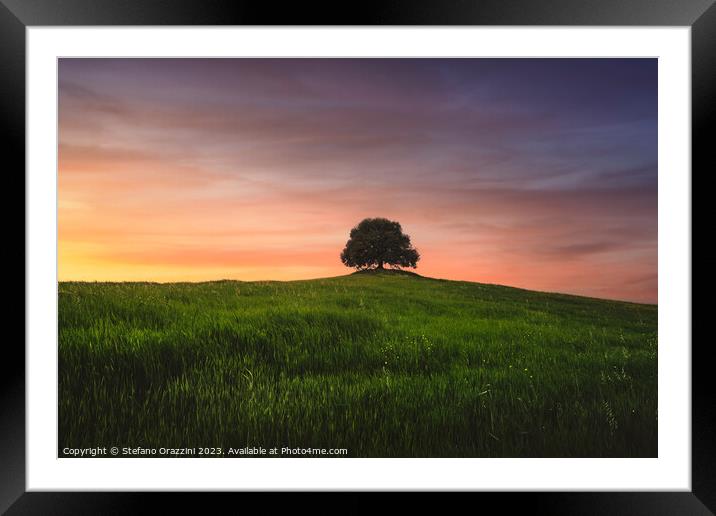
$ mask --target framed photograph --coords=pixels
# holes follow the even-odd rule
[[[25,171],[25,348],[16,347],[3,386],[2,507],[8,514],[59,513],[135,512],[139,497],[125,492],[202,491],[423,491],[530,492],[519,499],[498,495],[501,504],[524,504],[551,514],[710,514],[716,505],[712,405],[703,349],[692,345],[692,168],[705,167],[713,88],[716,10],[711,1],[687,1],[674,13],[669,2],[526,4],[518,13],[497,2],[455,6],[434,3],[381,5],[348,19],[338,13],[185,2],[168,11],[153,3],[2,1],[3,124],[10,152]]]

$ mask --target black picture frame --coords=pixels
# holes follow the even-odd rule
[[[32,26],[135,25],[542,25],[691,26],[692,53],[692,171],[697,168],[702,176],[716,169],[709,137],[716,124],[714,104],[716,75],[716,0],[544,0],[516,1],[494,0],[388,0],[348,5],[336,2],[327,5],[290,2],[279,5],[272,2],[244,2],[225,0],[0,0],[0,97],[6,200],[24,199],[25,133],[25,29]],[[615,514],[646,515],[711,514],[716,510],[716,405],[713,401],[708,339],[692,345],[692,492],[552,493],[479,493],[477,503],[499,503],[502,511],[519,508],[540,514]],[[137,493],[25,493],[25,353],[19,337],[4,339],[0,418],[0,510],[12,514],[129,514],[146,512],[148,498],[161,503],[168,512],[170,504],[190,508],[189,494]],[[25,303],[10,302],[5,309],[6,320],[18,326]],[[5,220],[12,223],[18,215],[13,204],[5,202]],[[198,494],[202,506],[210,495],[226,500],[232,493]],[[6,258],[12,258],[18,271],[21,253],[11,253],[6,245]],[[713,280],[701,279],[698,288],[706,292]],[[354,507],[370,510],[372,505],[359,500]],[[9,274],[7,279],[20,281],[20,274]],[[20,227],[11,223],[6,229]],[[697,307],[705,313],[708,306]]]

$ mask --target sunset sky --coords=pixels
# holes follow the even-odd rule
[[[58,263],[60,280],[165,281],[300,279],[349,274],[338,258],[352,227],[365,217],[384,217],[399,221],[422,256],[416,272],[425,276],[502,284],[532,289],[655,303],[657,299],[657,59],[59,59]]]

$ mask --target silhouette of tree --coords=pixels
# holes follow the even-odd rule
[[[343,263],[349,267],[354,267],[359,270],[372,269],[384,269],[384,264],[394,268],[410,267],[415,268],[420,257],[418,251],[413,248],[409,236],[403,233],[401,225],[397,222],[382,218],[366,218],[351,230],[349,239],[340,256]]]

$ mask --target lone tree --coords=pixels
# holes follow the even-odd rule
[[[366,218],[350,231],[350,238],[341,254],[341,260],[347,267],[354,267],[359,270],[372,269],[384,269],[384,263],[394,268],[409,267],[415,268],[420,257],[418,251],[412,247],[409,236],[403,233],[400,223],[382,218]]]

